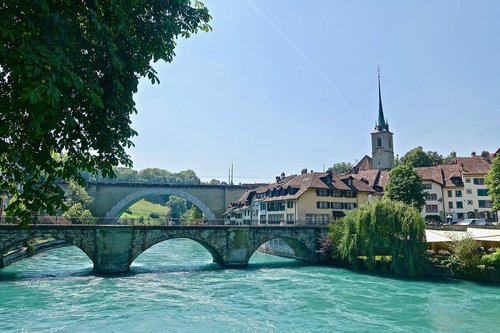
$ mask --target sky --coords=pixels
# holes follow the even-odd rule
[[[500,145],[500,1],[401,0],[385,1],[287,0],[203,0],[212,17],[212,33],[201,32],[188,39],[179,39],[174,60],[170,63],[158,62],[154,65],[161,83],[153,86],[149,80],[141,80],[138,92],[134,98],[138,112],[132,119],[132,127],[140,134],[133,139],[135,147],[128,150],[136,169],[155,167],[176,172],[192,168],[204,182],[211,179],[228,180],[229,167],[234,166],[234,183],[272,182],[278,174],[299,174],[302,169],[321,171],[338,162],[356,163],[365,155],[371,156],[371,138],[378,112],[377,65],[381,68],[382,103],[394,138],[395,154],[402,155],[416,146],[445,155],[454,150],[460,156],[470,156],[471,152],[495,151]]]

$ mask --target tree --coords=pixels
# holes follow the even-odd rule
[[[485,180],[485,184],[488,189],[488,195],[492,198],[493,206],[493,211],[500,211],[500,153],[493,159],[490,169],[487,174]]]
[[[455,151],[451,151],[449,155],[443,158],[443,164],[452,164],[455,160],[457,156],[456,152]]]
[[[390,258],[389,270],[397,274],[412,276],[420,275],[423,267],[426,244],[425,239],[425,223],[417,210],[402,203],[383,199],[385,200],[376,200],[372,203],[363,205],[356,210],[349,212],[343,219],[344,227],[338,250],[343,257],[352,265],[356,266],[360,257],[365,257],[367,268],[372,271],[375,267],[376,258],[381,256]]]
[[[105,177],[113,175],[113,165],[131,166],[131,160],[125,150],[133,145],[131,138],[137,134],[131,127],[131,114],[136,113],[133,97],[141,77],[147,77],[153,83],[159,83],[153,63],[159,60],[172,62],[177,37],[187,37],[200,30],[209,31],[210,14],[201,2],[188,0],[166,1],[162,0],[102,1],[4,1],[0,5],[0,187],[18,198],[8,208],[27,224],[31,211],[47,211],[52,214],[62,204],[63,192],[54,182],[59,179],[83,182],[79,172],[101,173]],[[51,157],[52,153],[67,153],[67,160],[58,160]]]
[[[203,223],[203,214],[201,210],[196,206],[193,205],[192,207],[183,214],[182,213],[181,222],[182,224],[191,225],[198,225],[202,223]]]
[[[171,195],[168,200],[166,204],[168,215],[170,217],[173,219],[180,219],[182,216],[187,210],[187,202],[186,200],[182,198],[177,196]]]
[[[80,218],[86,218],[93,217],[89,209],[88,209],[93,201],[93,198],[86,192],[85,188],[80,185],[74,181],[70,181],[66,193],[66,197],[64,203],[68,209],[64,212],[63,217],[70,218],[73,223],[81,223],[86,220]]]
[[[386,186],[384,196],[391,200],[400,201],[413,207],[420,211],[421,211],[425,203],[424,193],[421,178],[413,169],[411,165],[403,164],[392,169],[389,173],[389,179]]]
[[[420,145],[419,147],[413,148],[402,157],[400,159],[400,163],[404,164],[408,164],[414,167],[422,167],[431,166],[435,165],[442,164],[443,160],[441,155],[436,152],[429,151],[425,153]]]
[[[340,162],[338,163],[334,163],[332,167],[328,168],[327,172],[335,173],[338,174],[342,174],[351,172],[353,165],[349,162]]]

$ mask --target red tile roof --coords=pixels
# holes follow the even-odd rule
[[[464,174],[485,174],[489,171],[490,163],[480,156],[472,156],[470,157],[457,157],[457,165],[461,167]]]
[[[367,155],[365,155],[353,168],[359,171],[363,171],[370,170],[374,169],[373,166],[372,158]]]

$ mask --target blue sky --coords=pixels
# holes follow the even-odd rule
[[[138,114],[133,117],[132,127],[140,133],[134,138],[135,148],[129,150],[135,169],[158,167],[175,172],[192,168],[205,182],[213,178],[227,180],[229,167],[234,164],[234,182],[271,182],[279,173],[296,174],[303,168],[319,171],[341,161],[354,163],[366,154],[371,155],[370,133],[373,129],[378,111],[377,65],[381,65],[383,107],[394,136],[395,153],[400,155],[417,146],[447,155],[451,150],[468,157],[472,151],[495,151],[500,145],[500,1],[432,1],[236,0],[203,0],[213,16],[211,33],[199,33],[188,39],[179,39],[173,63],[155,63],[161,83],[153,86],[148,80],[142,80],[135,98]]]

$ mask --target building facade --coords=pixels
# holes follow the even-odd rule
[[[368,184],[355,178],[351,175],[342,175],[329,173],[309,172],[305,169],[298,175],[276,177],[276,182],[261,186],[254,190],[246,192],[235,202],[231,204],[225,214],[227,218],[227,223],[233,224],[256,225],[292,225],[315,224],[326,224],[336,218],[343,217],[349,211],[368,201],[369,194],[375,192]]]

